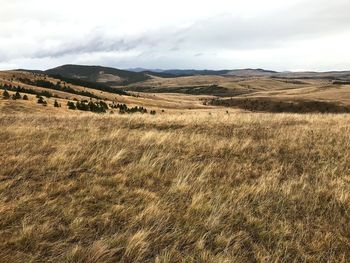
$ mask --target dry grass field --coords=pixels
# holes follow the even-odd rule
[[[25,72],[8,71],[0,73],[0,86],[10,85],[34,92],[25,101],[21,90],[21,99],[4,99],[0,90],[0,262],[68,262],[72,263],[155,262],[347,262],[350,257],[350,128],[350,114],[293,114],[251,113],[248,109],[260,111],[289,110],[290,105],[308,100],[313,105],[328,110],[350,106],[349,84],[334,84],[326,79],[288,79],[267,77],[199,76],[172,78],[153,77],[145,81],[122,87],[130,93],[123,95],[69,83],[53,77]],[[110,105],[105,114],[67,109],[67,101],[102,101]],[[142,106],[157,114],[118,114],[119,110],[111,107],[112,103],[125,103],[129,107]],[[38,104],[38,93],[49,92],[51,96],[43,96],[48,105]],[[41,82],[56,85],[51,87],[35,86]],[[53,107],[56,100],[63,107]],[[242,105],[237,104],[238,99],[244,101]],[[16,94],[12,88],[8,95]],[[61,90],[67,85],[71,90]]]
[[[322,79],[288,79],[280,78],[260,77],[208,76],[188,76],[190,77],[167,78],[153,78],[144,82],[130,85],[128,89],[133,90],[152,92],[160,92],[164,90],[168,92],[186,92],[192,94],[196,94],[198,87],[209,87],[216,84],[219,88],[217,92],[220,96],[251,99],[262,98],[267,98],[273,101],[299,101],[304,99],[321,101],[325,101],[333,103],[340,103],[346,105],[350,105],[350,84],[333,84],[332,80]],[[212,94],[210,89],[205,89],[204,94],[211,94],[216,95],[215,90]]]
[[[79,114],[53,113],[49,114],[12,112],[0,114],[0,262],[79,262],[83,263],[134,262],[348,262],[350,254],[350,114],[309,114],[225,113],[221,111],[194,113],[187,112],[183,114],[131,115],[83,113]]]

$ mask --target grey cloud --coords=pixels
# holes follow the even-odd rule
[[[136,43],[131,42],[127,42],[122,39],[115,39],[117,40],[105,38],[102,36],[98,35],[88,40],[84,40],[73,42],[69,42],[63,43],[53,50],[39,50],[32,55],[33,58],[53,57],[53,58],[65,56],[70,55],[77,55],[87,53],[101,52],[122,51],[127,51],[132,49],[136,47]]]
[[[185,41],[184,36],[181,36],[181,32],[177,31],[173,31],[166,29],[156,31],[152,31],[136,37],[113,37],[107,36],[100,32],[91,32],[89,38],[85,39],[64,42],[53,49],[40,49],[32,54],[31,58],[38,58],[51,57],[55,58],[70,55],[76,55],[88,53],[105,52],[124,52],[132,50],[140,50],[142,56],[152,52],[166,50],[166,45],[170,51],[175,51],[179,49],[179,45]]]
[[[347,14],[350,9],[350,2],[346,1],[339,1],[332,4],[315,6],[295,6],[293,9],[283,10],[279,13],[261,15],[260,17],[248,18],[237,17],[227,14],[198,22],[190,28],[183,32],[186,36],[188,46],[195,43],[203,47],[212,47],[242,49],[266,48],[277,47],[295,40],[303,40],[336,33],[341,32],[350,28],[350,16]],[[322,7],[327,5],[327,8]]]
[[[235,15],[224,10],[222,14],[195,20],[185,27],[174,24],[151,30],[140,32],[134,35],[119,35],[116,28],[115,35],[106,33],[103,24],[87,33],[81,33],[77,27],[77,35],[64,38],[62,34],[44,36],[33,44],[30,35],[26,36],[29,40],[28,50],[21,52],[10,52],[4,49],[0,50],[0,61],[4,62],[19,59],[43,59],[50,58],[62,62],[66,57],[69,62],[86,54],[96,54],[101,53],[101,59],[107,63],[116,63],[102,55],[106,53],[126,53],[133,50],[133,56],[125,59],[123,63],[128,64],[133,62],[148,63],[157,68],[167,63],[180,65],[181,61],[190,67],[198,61],[210,61],[214,57],[219,59],[217,55],[226,50],[244,52],[264,49],[272,50],[292,46],[299,41],[306,41],[333,35],[344,32],[350,29],[350,17],[347,12],[350,8],[350,0],[335,0],[331,1],[321,0],[317,1],[311,0],[306,0],[285,9],[275,9],[251,16]],[[0,26],[0,38],[10,38],[12,34],[10,29],[1,31]],[[49,16],[42,16],[39,24],[47,25],[50,21]],[[41,45],[40,41],[46,41],[50,43],[51,39],[54,44],[50,45]],[[12,49],[26,47],[25,43]],[[60,21],[60,17],[54,17],[55,22]],[[142,20],[139,25],[142,27]]]
[[[207,19],[203,19],[184,29],[174,29],[164,28],[160,30],[148,32],[134,38],[108,37],[103,34],[103,30],[96,32],[92,31],[90,36],[84,39],[64,41],[56,47],[49,49],[39,49],[31,55],[32,58],[53,57],[58,57],[76,54],[92,53],[101,52],[140,50],[142,54],[153,51],[165,52],[169,51],[172,52],[181,50],[226,49],[256,49],[276,47],[283,45],[289,41],[310,38],[326,34],[334,33],[349,28],[350,24],[350,18],[347,11],[350,10],[350,2],[340,0],[335,3],[326,5],[310,6],[295,6],[293,9],[283,10],[279,13],[263,14],[259,17],[245,18],[224,14]]]

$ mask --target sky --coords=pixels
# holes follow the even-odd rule
[[[180,69],[221,69],[260,68],[283,71],[315,70],[320,71],[350,69],[350,54],[349,50],[350,36],[350,0],[344,0],[221,0],[209,1],[179,0],[175,1],[161,0],[97,0],[0,0],[0,69],[24,68],[29,69],[46,69],[66,64],[100,65],[119,68]]]

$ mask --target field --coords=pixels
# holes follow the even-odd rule
[[[80,79],[72,80],[68,70],[65,77],[20,71],[0,71],[0,262],[78,262],[82,263],[145,262],[347,262],[350,255],[350,113],[349,73],[309,73],[250,76],[202,76],[160,77],[110,70],[88,74],[93,68],[72,66],[77,71],[88,75],[84,78],[101,81],[92,83]],[[126,84],[122,86],[105,86],[109,82]]]
[[[45,108],[50,114],[22,112],[16,101],[2,101],[3,106],[0,116],[0,262],[233,262],[348,262],[350,254],[350,114],[283,114],[227,112],[223,110],[170,112],[155,115],[135,114],[130,115],[82,113],[61,108],[57,111],[50,105]],[[17,110],[9,112],[11,102]],[[20,102],[27,105],[32,102]]]
[[[197,94],[197,95],[173,93],[136,93],[130,92],[130,96],[125,96],[95,89],[85,87],[68,83],[59,79],[47,76],[18,71],[0,71],[0,88],[5,85],[11,85],[14,87],[21,87],[39,92],[49,92],[52,97],[45,99],[49,101],[48,106],[53,105],[53,102],[56,98],[62,105],[66,106],[68,101],[79,100],[90,100],[90,96],[86,96],[82,95],[55,89],[51,89],[34,85],[30,85],[21,81],[24,79],[28,80],[32,82],[39,80],[54,84],[61,83],[60,87],[67,86],[76,92],[87,92],[97,97],[94,101],[99,100],[103,100],[109,103],[124,103],[130,106],[143,106],[150,110],[156,110],[158,111],[163,109],[173,111],[187,109],[210,109],[214,107],[203,106],[203,100],[212,98],[214,96]],[[35,95],[29,95],[29,101],[24,102],[20,100],[15,101],[5,101],[0,99],[0,108],[5,106],[6,110],[2,109],[1,112],[14,111],[19,106],[25,108],[29,111],[50,111],[55,110],[56,113],[66,107],[62,107],[62,109],[53,109],[49,107],[43,109],[42,105],[37,105],[37,99]],[[3,89],[0,89],[0,98],[2,97]],[[23,112],[24,108],[18,111]],[[22,95],[27,93],[20,92]],[[12,95],[14,92],[9,91]]]
[[[215,95],[223,97],[243,98],[247,99],[266,98],[273,101],[299,101],[303,99],[322,101],[327,101],[335,103],[340,103],[344,105],[350,105],[350,83],[338,84],[342,81],[334,82],[335,75],[327,79],[312,75],[307,78],[297,78],[277,77],[273,78],[264,76],[250,76],[246,77],[232,76],[193,76],[173,78],[159,78],[155,77],[149,80],[140,83],[129,85],[127,89],[146,92],[171,92],[193,94],[198,94]]]
[[[82,86],[83,82],[69,83],[69,78],[60,78],[56,76],[20,71],[2,71],[0,75],[0,88],[4,89],[4,85],[12,85],[15,89],[19,87],[37,92],[49,92],[53,98],[60,100],[62,105],[66,105],[69,100],[89,101],[93,96],[93,100],[102,100],[108,103],[124,103],[130,106],[143,106],[150,110],[160,111],[165,110],[169,111],[196,110],[205,110],[218,109],[227,106],[236,110],[247,110],[265,112],[350,112],[350,90],[349,73],[332,72],[327,74],[306,73],[294,74],[278,74],[274,76],[235,76],[229,75],[221,76],[209,75],[191,76],[167,78],[149,75],[146,80],[122,86],[110,86],[107,90],[90,86]],[[96,75],[91,75],[98,80],[100,85],[110,83],[103,78],[110,78],[103,75]],[[116,91],[124,90],[128,92],[129,96],[118,94]],[[37,81],[44,82],[45,85],[37,85]],[[37,110],[35,104],[28,107]],[[36,102],[35,95],[32,101]],[[113,75],[116,79],[119,75]],[[122,80],[128,83],[129,80]]]

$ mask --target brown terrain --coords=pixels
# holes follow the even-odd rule
[[[91,75],[75,74],[79,81],[47,74],[43,72],[13,71],[0,71],[0,206],[0,262],[68,262],[73,263],[160,262],[347,262],[350,257],[350,143],[350,89],[346,73],[279,73],[247,71],[232,71],[223,75],[161,76],[134,74],[123,71],[119,78],[110,68],[107,73]]]

